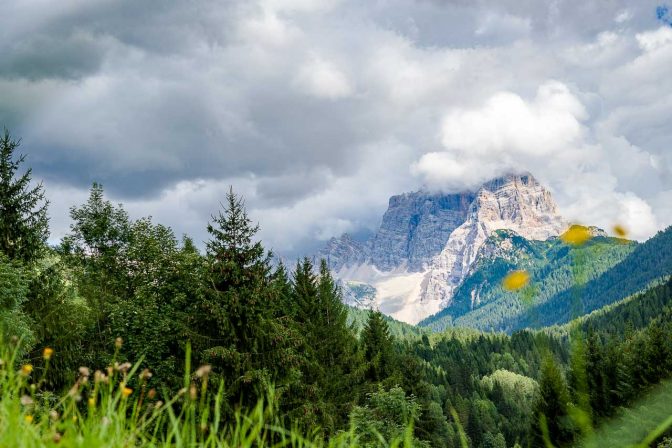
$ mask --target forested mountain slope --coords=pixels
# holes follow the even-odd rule
[[[545,241],[530,241],[511,231],[501,230],[491,236],[482,249],[481,260],[458,289],[452,306],[418,324],[439,331],[452,326],[469,327],[487,330],[511,332],[521,328],[539,326],[543,323],[538,317],[537,307],[541,304],[556,300],[560,293],[576,291],[577,286],[583,285],[601,276],[611,268],[626,259],[637,247],[636,243],[605,237],[598,229],[592,229],[597,236],[583,246],[571,247],[556,238]],[[526,300],[521,300],[521,294],[507,291],[501,285],[503,278],[513,270],[525,270],[530,274],[532,285]]]
[[[424,334],[431,334],[431,330],[426,328],[422,328],[399,321],[396,320],[389,316],[383,315],[383,319],[386,321],[390,333],[393,337],[401,339],[409,337],[420,337]],[[360,333],[366,324],[370,311],[363,309],[348,306],[348,324],[352,326],[356,333]]]
[[[630,255],[611,269],[598,277],[590,281],[578,291],[566,290],[557,294],[546,302],[535,308],[533,312],[528,313],[510,321],[513,328],[519,328],[527,326],[546,326],[567,321],[572,318],[572,295],[578,293],[581,300],[581,313],[587,313],[642,290],[654,281],[672,273],[672,227],[668,227],[649,240],[637,246]]]

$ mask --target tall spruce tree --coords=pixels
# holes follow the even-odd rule
[[[232,404],[256,404],[257,400],[265,395],[272,384],[286,384],[291,376],[296,360],[291,352],[291,334],[287,333],[273,316],[273,303],[275,294],[270,262],[271,254],[267,253],[259,241],[253,241],[259,228],[248,218],[243,199],[229,189],[224,207],[213,219],[207,228],[211,237],[206,246],[207,269],[205,291],[193,305],[189,324],[196,354],[201,362],[209,363],[223,379]]]
[[[318,305],[317,314],[318,320],[315,329],[315,343],[318,348],[319,360],[325,368],[323,382],[327,399],[335,408],[335,426],[338,427],[344,423],[352,405],[357,398],[356,394],[357,386],[361,380],[361,362],[356,338],[354,333],[347,323],[348,311],[342,300],[341,290],[337,285],[328,267],[326,260],[321,259],[320,263],[318,285]]]
[[[377,310],[371,310],[368,315],[368,319],[361,334],[361,338],[365,360],[367,364],[366,377],[369,381],[378,382],[383,380],[392,373],[393,365],[392,366],[394,343],[393,338],[390,334],[389,327],[381,312]]]
[[[342,426],[346,420],[348,412],[357,399],[356,393],[359,380],[361,363],[357,355],[357,340],[347,324],[347,310],[341,299],[340,291],[329,271],[325,261],[321,261],[319,275],[315,275],[313,263],[306,257],[297,264],[293,279],[294,301],[297,307],[296,319],[306,340],[307,363],[304,372],[304,379],[309,386],[307,392],[308,405],[305,412],[314,414],[315,421],[329,433]]]
[[[574,428],[569,415],[570,397],[568,387],[559,368],[550,354],[542,362],[539,385],[539,397],[534,410],[531,432],[532,446],[539,447],[551,446],[561,447],[570,444],[574,437]]]
[[[20,142],[12,138],[8,130],[4,130],[4,134],[0,139],[0,250],[11,260],[18,260],[29,263],[39,258],[49,236],[47,211],[48,203],[45,198],[45,192],[42,184],[32,185],[32,169],[28,168],[22,175],[18,171],[25,159],[25,155],[16,156],[15,152],[19,146]]]

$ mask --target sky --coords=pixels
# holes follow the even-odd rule
[[[123,204],[133,217],[149,216],[200,242],[208,238],[204,228],[230,186],[245,197],[250,216],[262,226],[260,236],[267,247],[286,257],[313,253],[329,238],[347,232],[362,235],[377,228],[391,195],[419,189],[452,192],[475,188],[486,180],[510,172],[529,171],[551,190],[566,219],[607,229],[618,223],[629,229],[631,237],[644,240],[672,222],[672,8],[661,2],[614,0],[480,0],[8,0],[4,0],[0,26],[0,123],[22,140],[21,149],[50,198],[52,241],[58,241],[70,228],[69,207],[85,202],[91,182],[102,182],[109,199]]]

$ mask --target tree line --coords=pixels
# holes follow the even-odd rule
[[[670,326],[661,319],[640,323],[640,327],[611,338],[596,319],[578,364],[568,337],[548,331],[519,331],[510,336],[457,328],[440,334],[411,333],[406,337],[393,337],[387,319],[377,311],[369,311],[360,332],[349,323],[347,307],[326,262],[304,258],[291,268],[277,262],[256,237],[258,229],[247,214],[243,199],[230,190],[222,206],[206,226],[209,237],[203,254],[188,236],[177,237],[173,230],[148,218],[132,219],[122,205],[109,202],[101,185],[94,182],[85,203],[70,208],[70,231],[56,246],[49,246],[48,206],[43,185],[33,183],[30,168],[22,172],[24,157],[16,154],[18,143],[6,132],[0,142],[0,321],[3,343],[19,340],[24,360],[30,361],[38,373],[45,366],[44,347],[54,349],[45,383],[52,391],[67,390],[77,379],[80,367],[102,368],[116,362],[137,362],[152,373],[149,385],[168,394],[181,390],[189,364],[207,366],[211,380],[222,386],[225,395],[219,410],[223,420],[268,398],[287,426],[329,437],[354,426],[363,446],[379,446],[379,434],[388,440],[411,431],[416,446],[493,448],[543,446],[547,438],[556,446],[569,444],[582,434],[572,418],[572,407],[584,406],[581,372],[620,371],[616,390],[610,379],[590,373],[585,380],[590,386],[587,408],[593,421],[608,417],[615,407],[629,404],[646,387],[670,375],[672,354],[656,347],[670,337]]]

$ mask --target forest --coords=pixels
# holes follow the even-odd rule
[[[70,232],[57,244],[49,245],[48,204],[42,184],[36,183],[16,140],[6,131],[0,141],[0,304],[1,346],[0,360],[0,446],[397,446],[483,448],[575,446],[672,375],[672,283],[666,280],[630,298],[561,326],[520,330],[507,334],[452,327],[436,333],[407,328],[374,311],[352,311],[341,302],[340,290],[325,261],[303,258],[290,267],[278,261],[257,239],[258,226],[247,215],[244,200],[231,189],[206,226],[209,236],[203,253],[192,239],[146,217],[133,220],[121,204],[110,203],[101,184],[93,183],[87,201],[70,209]],[[666,447],[669,413],[649,427],[632,428],[633,436]],[[590,310],[597,309],[600,295],[615,293],[601,282],[585,286]],[[654,260],[637,267],[648,282]]]

